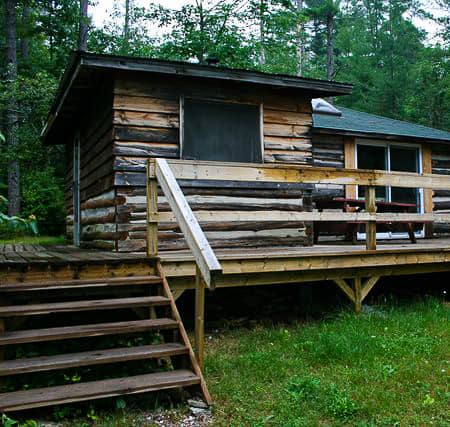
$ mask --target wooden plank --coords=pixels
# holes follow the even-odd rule
[[[146,235],[147,245],[147,256],[156,256],[158,252],[158,187],[155,172],[156,165],[154,159],[149,159],[147,165],[147,184],[146,188],[147,208],[147,231]]]
[[[204,328],[205,306],[205,285],[202,277],[201,272],[197,266],[196,271],[195,300],[195,352],[196,356],[200,369],[203,369],[204,363]]]
[[[48,388],[48,387],[16,392],[0,394],[0,411],[7,412],[52,405],[103,398],[154,391],[164,389],[183,387],[198,384],[200,381],[199,377],[189,370],[173,370],[175,371],[161,372],[130,377],[111,379],[59,386]]]
[[[305,212],[270,210],[244,211],[235,210],[227,211],[217,210],[194,211],[195,216],[200,223],[213,222],[221,222],[234,221],[238,222],[271,221],[301,221],[348,222],[362,222],[373,221],[390,223],[417,222],[415,223],[428,222],[450,222],[450,214],[438,214],[396,213],[345,212],[325,211],[327,212]],[[160,223],[171,223],[176,221],[175,215],[171,212],[158,212],[158,219]]]
[[[193,253],[199,267],[205,280],[206,285],[210,287],[213,281],[214,277],[222,272],[222,268],[209,244],[181,190],[166,160],[164,159],[156,159],[156,174],[159,183],[176,217],[182,231],[189,246]]]
[[[354,291],[347,283],[344,279],[340,278],[338,278],[334,279],[334,281],[338,286],[351,301],[354,302],[355,300],[355,295]]]
[[[150,330],[167,329],[178,328],[178,322],[171,319],[163,318],[155,319],[123,322],[105,323],[53,328],[24,330],[10,332],[6,332],[0,336],[0,345],[6,345],[46,341],[59,340],[84,337],[90,337],[131,333],[142,332]]]
[[[75,367],[105,364],[137,360],[142,360],[154,358],[167,357],[186,354],[188,350],[184,345],[177,343],[163,343],[165,344],[150,345],[89,351],[69,354],[63,354],[52,356],[37,357],[12,360],[7,360],[0,363],[0,376],[14,375],[29,372],[37,372],[54,370]]]
[[[362,308],[362,304],[361,283],[361,278],[360,276],[356,276],[353,280],[354,296],[355,294],[354,305],[355,311],[356,313],[360,313]]]
[[[419,174],[404,172],[390,172],[374,170],[369,170],[308,167],[297,165],[279,165],[275,164],[261,165],[238,163],[224,163],[202,161],[168,160],[169,164],[176,178],[193,180],[197,179],[247,181],[288,182],[318,184],[324,184],[390,186],[408,188],[419,188],[450,189],[450,176],[446,175],[424,174]]]
[[[264,123],[285,124],[308,126],[312,125],[312,118],[311,114],[306,113],[292,112],[284,111],[272,110],[265,108],[264,111]]]
[[[189,339],[174,299],[167,280],[162,266],[158,260],[157,265],[157,273],[161,276],[163,283],[163,291],[165,295],[169,299],[172,311],[172,315],[174,319],[178,322],[179,326],[179,331],[182,343],[188,348],[188,353],[192,368],[194,372],[200,379],[200,387],[203,393],[203,396],[208,404],[211,406],[212,400],[207,387],[201,370],[198,364]]]
[[[432,156],[432,150],[429,144],[422,144],[422,172],[428,174],[433,173]],[[433,189],[423,189],[423,211],[426,213],[432,213],[434,208],[433,201]],[[433,237],[433,224],[425,224],[425,237]]]
[[[346,169],[356,169],[356,146],[354,137],[344,137],[344,164]],[[353,185],[345,185],[345,198],[351,198],[356,199],[357,193],[357,186]]]
[[[365,189],[366,193],[365,194],[365,208],[368,213],[375,214],[377,209],[376,204],[376,187],[370,186]],[[367,250],[376,250],[376,221],[369,221],[366,225],[366,246]]]
[[[380,278],[380,276],[372,276],[365,281],[362,287],[361,294],[361,301],[363,301],[371,290],[379,280]]]
[[[131,96],[116,94],[114,97],[113,109],[132,111],[154,112],[171,113],[178,114],[179,110],[179,104],[177,99],[169,99],[138,96]]]
[[[7,306],[0,306],[0,317],[8,317],[21,316],[38,315],[54,313],[71,312],[98,310],[105,310],[125,308],[131,308],[153,306],[168,305],[167,298],[159,296],[153,296],[145,297],[141,296],[133,298],[113,298],[101,300],[95,300],[75,301],[55,303],[34,304]]]

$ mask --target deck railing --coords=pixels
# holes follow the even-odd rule
[[[211,222],[228,220],[243,221],[294,221],[363,222],[367,223],[366,242],[366,249],[371,250],[376,250],[376,222],[398,223],[413,222],[450,222],[450,214],[422,213],[376,213],[375,190],[377,186],[385,187],[416,188],[442,190],[450,190],[450,176],[445,175],[423,174],[404,172],[391,172],[375,170],[344,169],[313,167],[294,165],[265,165],[177,160],[171,160],[167,162],[176,179],[189,180],[206,180],[287,183],[361,185],[366,187],[365,197],[366,207],[364,212],[290,212],[276,211],[272,212],[232,211],[224,211],[219,214],[208,212],[197,212],[196,217],[200,222],[207,221]],[[173,214],[169,212],[160,213],[159,219],[164,222],[173,220]]]

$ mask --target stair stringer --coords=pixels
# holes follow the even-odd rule
[[[196,358],[191,344],[183,323],[167,280],[161,263],[157,260],[157,274],[160,276],[162,280],[164,296],[168,298],[170,303],[173,319],[178,322],[180,335],[182,344],[188,348],[188,354],[192,370],[200,379],[200,388],[204,399],[207,404],[211,406],[212,400],[210,395],[201,369]]]

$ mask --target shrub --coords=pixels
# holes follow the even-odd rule
[[[52,235],[59,235],[64,232],[65,220],[64,195],[62,179],[56,177],[53,168],[48,168],[40,171],[33,171],[25,176],[23,176],[22,185],[22,211],[24,215],[35,215],[42,233]]]

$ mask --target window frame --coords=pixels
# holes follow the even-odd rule
[[[190,96],[180,95],[179,100],[179,127],[180,125],[179,134],[179,158],[184,160],[184,122],[185,124],[184,115],[184,107],[185,99],[189,99],[199,101],[212,102],[224,104],[231,104],[248,105],[252,106],[259,107],[259,143],[261,151],[261,163],[254,163],[257,164],[264,164],[264,106],[262,101],[257,103],[247,102],[235,102],[225,101],[221,99],[210,97]]]
[[[394,141],[370,140],[359,138],[355,138],[355,146],[354,159],[356,168],[359,169],[358,160],[358,145],[375,146],[383,147],[387,148],[386,155],[387,172],[391,171],[390,146],[402,147],[408,147],[417,149],[418,155],[418,173],[421,174],[423,170],[423,163],[422,144],[412,143],[407,143],[399,141]],[[377,238],[382,239],[401,239],[408,238],[408,232],[384,232],[382,233],[377,233]],[[418,188],[419,208],[418,213],[423,214],[424,212],[424,188]],[[421,238],[425,236],[424,226],[420,231],[415,232],[416,237]],[[358,232],[357,235],[358,240],[364,240],[367,234]],[[391,201],[391,186],[386,187],[387,191],[388,201]],[[359,195],[359,186],[356,186],[356,198],[361,198]]]

